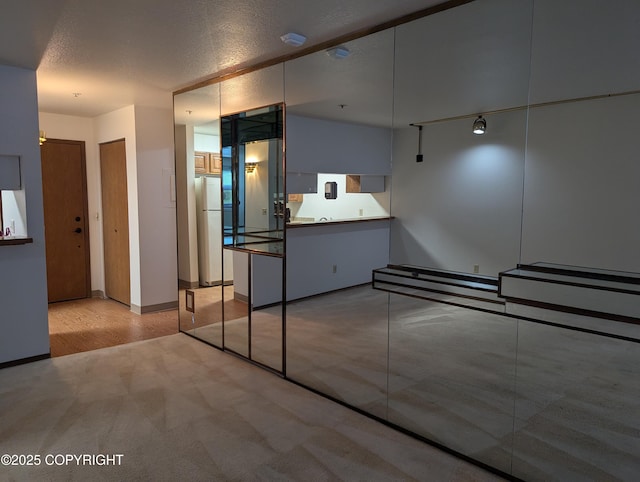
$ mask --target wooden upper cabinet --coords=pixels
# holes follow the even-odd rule
[[[194,154],[195,160],[195,172],[198,174],[206,174],[209,170],[209,154],[205,152],[200,152],[196,151]]]
[[[209,155],[209,172],[216,174],[220,174],[222,169],[222,159],[220,155],[221,154],[211,153]]]
[[[346,193],[366,193],[385,192],[385,183],[384,176],[380,175],[346,175]]]
[[[215,174],[221,174],[222,166],[222,160],[220,154],[198,151],[194,151],[195,163],[195,174],[206,174],[210,173]]]

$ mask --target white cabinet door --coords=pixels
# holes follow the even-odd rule
[[[286,183],[287,194],[294,194],[317,193],[318,189],[317,173],[287,172]]]

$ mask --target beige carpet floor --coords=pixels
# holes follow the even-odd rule
[[[236,358],[205,345],[183,334],[165,337],[51,359],[0,370],[0,454],[32,456],[31,462],[40,459],[40,465],[22,466],[29,458],[13,458],[18,465],[0,465],[0,480],[83,480],[191,480],[265,480],[318,481],[330,480],[365,481],[407,480],[434,481],[498,480],[491,474],[409,437]],[[80,456],[119,455],[120,464],[92,465],[86,462],[100,462],[100,457],[66,461],[66,454]]]

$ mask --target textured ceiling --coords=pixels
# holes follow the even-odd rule
[[[40,111],[92,117],[134,103],[144,105],[171,105],[171,92],[221,71],[244,66],[292,52],[293,48],[285,45],[279,39],[280,35],[292,31],[304,34],[308,39],[306,47],[437,4],[443,0],[120,0],[4,0],[0,24],[0,63],[37,70]]]

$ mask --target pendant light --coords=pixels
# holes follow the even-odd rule
[[[481,116],[483,115],[479,115],[477,119],[474,121],[472,130],[474,134],[478,135],[482,135],[485,133],[486,129],[486,120]]]

